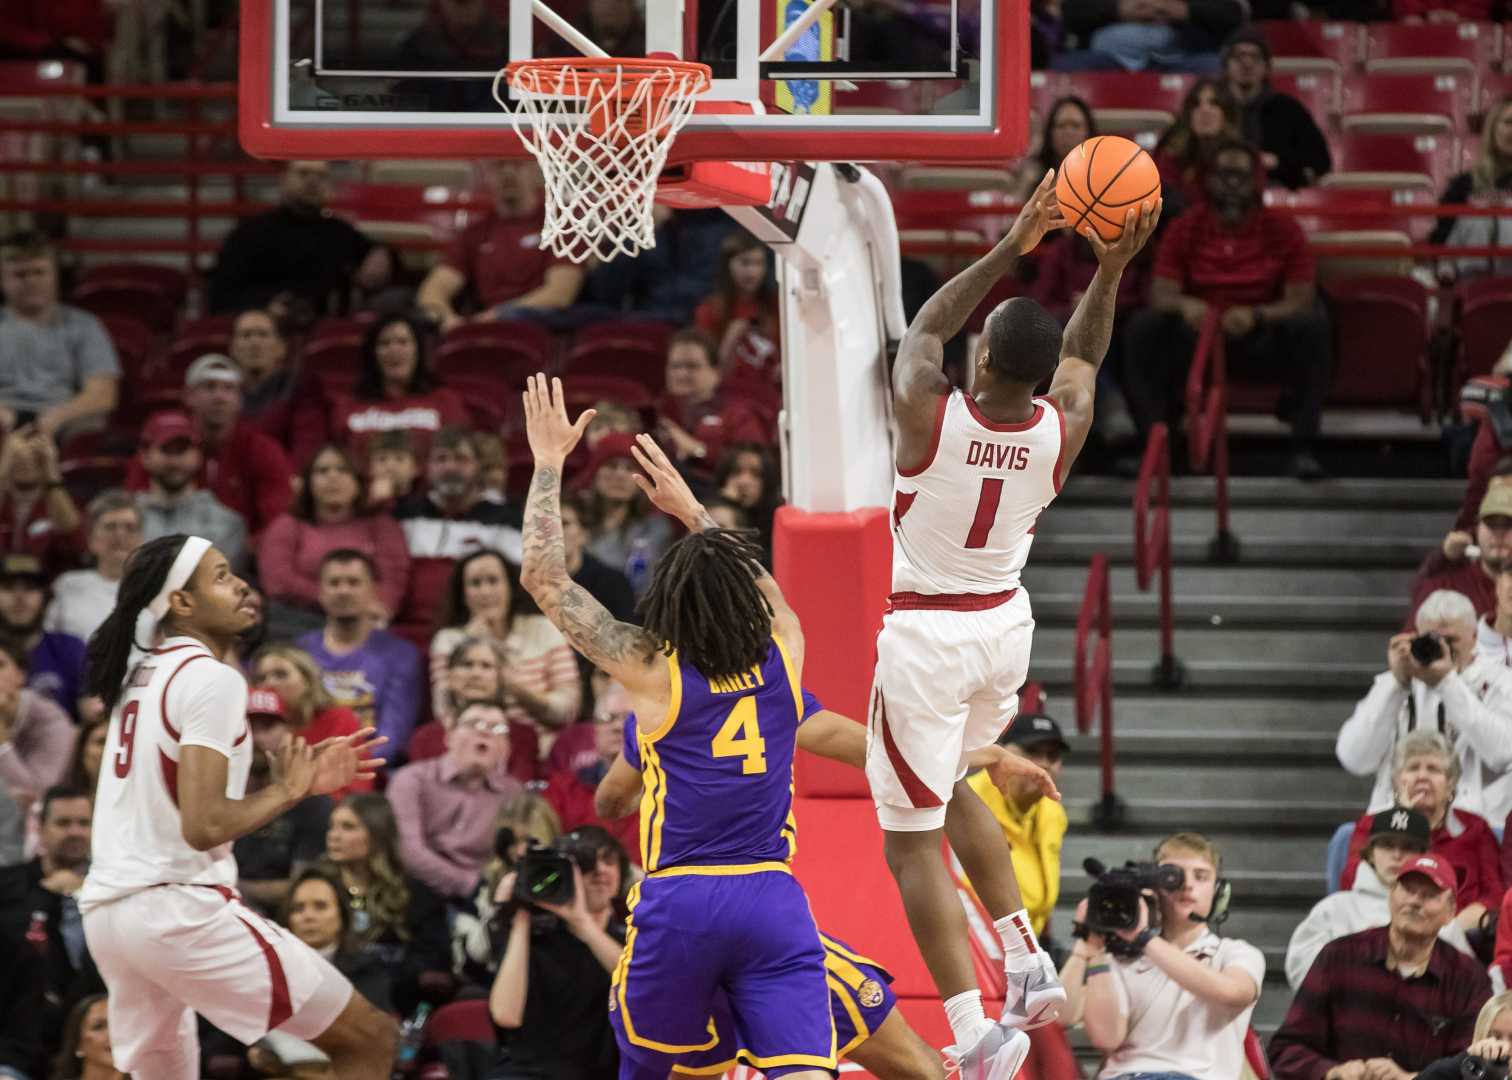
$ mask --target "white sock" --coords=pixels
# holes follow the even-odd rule
[[[985,1016],[979,989],[960,993],[945,1001],[944,1006],[953,1034],[955,1045],[963,1050],[975,1045],[985,1030],[993,1024]]]
[[[994,922],[1004,950],[1005,969],[1010,972],[1039,965],[1038,957],[1041,952],[1026,909],[1020,909]]]

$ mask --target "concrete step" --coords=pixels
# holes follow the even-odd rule
[[[1285,631],[1232,628],[1226,625],[1185,627],[1173,637],[1174,651],[1185,662],[1243,662],[1255,657],[1264,657],[1266,662],[1301,664],[1320,661],[1332,664],[1375,665],[1378,672],[1386,667],[1386,636],[1375,632],[1303,629]],[[1112,637],[1114,658],[1147,658],[1152,661],[1160,656],[1161,642],[1158,630],[1130,628],[1115,624]],[[1073,656],[1076,635],[1073,628],[1037,627],[1034,635],[1033,654],[1036,667],[1040,661]]]
[[[1222,690],[1252,693],[1305,691],[1338,696],[1352,695],[1356,698],[1365,694],[1371,679],[1382,670],[1381,661],[1352,663],[1319,661],[1278,662],[1267,660],[1195,660],[1186,660],[1184,689],[1202,692]],[[1116,697],[1130,691],[1148,690],[1154,686],[1151,669],[1156,657],[1153,650],[1142,656],[1130,656],[1131,648],[1119,645],[1119,636],[1115,633],[1113,676]],[[1068,649],[1066,655],[1047,658],[1038,654],[1031,666],[1029,677],[1054,692],[1064,694],[1069,700],[1072,684],[1072,659]]]
[[[1334,539],[1375,540],[1382,534],[1382,515],[1378,507],[1326,506],[1238,507],[1231,512],[1230,529],[1246,543],[1259,538],[1296,540],[1324,536]],[[1096,533],[1133,535],[1133,516],[1131,503],[1120,506],[1066,504],[1059,500],[1043,513],[1035,528],[1039,543],[1066,534]],[[1441,508],[1398,510],[1391,513],[1389,533],[1395,538],[1421,538],[1431,543],[1441,539],[1451,523]],[[1210,506],[1178,506],[1173,504],[1171,519],[1173,539],[1209,540],[1215,531],[1215,510]]]
[[[1368,567],[1395,567],[1412,570],[1441,542],[1442,534],[1413,538],[1392,532],[1369,538],[1339,538],[1321,535],[1288,537],[1239,535],[1242,566],[1329,567],[1340,565]],[[1100,552],[1116,563],[1127,563],[1133,560],[1134,545],[1130,530],[1104,533],[1070,532],[1044,537],[1037,536],[1030,562],[1085,562]],[[1211,532],[1206,535],[1172,537],[1172,559],[1177,566],[1209,563]]]
[[[1193,595],[1185,592],[1173,597],[1172,614],[1177,628],[1212,626],[1235,628],[1281,628],[1318,627],[1374,630],[1386,637],[1402,624],[1403,602],[1397,596],[1381,597],[1237,597],[1226,595]],[[1110,598],[1117,628],[1158,625],[1161,611],[1157,580],[1148,592],[1117,593]],[[1039,626],[1076,623],[1085,596],[1082,592],[1054,593],[1032,593],[1033,610]],[[1186,571],[1173,571],[1173,592],[1179,588]]]
[[[1132,828],[1175,830],[1221,827],[1272,829],[1280,819],[1291,828],[1328,829],[1357,818],[1369,792],[1362,791],[1358,796],[1350,798],[1289,799],[1282,803],[1270,798],[1195,799],[1190,797],[1170,798],[1140,798],[1124,800],[1124,826]],[[1073,828],[1091,828],[1097,823],[1100,798],[1090,795],[1066,795],[1064,807]]]
[[[1248,564],[1218,566],[1203,562],[1177,564],[1173,569],[1173,590],[1178,601],[1187,596],[1224,596],[1232,599],[1277,601],[1292,598],[1326,598],[1386,600],[1399,599],[1403,619],[1407,615],[1415,566],[1357,568],[1347,562],[1337,566],[1260,566]],[[1040,559],[1036,548],[1022,579],[1033,601],[1041,594],[1082,596],[1086,586],[1087,559],[1075,564]],[[1115,564],[1110,571],[1110,586],[1114,597],[1139,592],[1132,566]]]
[[[1307,833],[1238,833],[1213,830],[1209,835],[1222,852],[1225,871],[1230,876],[1241,874],[1257,876],[1274,873],[1323,875],[1329,834],[1322,831]],[[1150,860],[1157,844],[1170,834],[1164,831],[1140,829],[1114,833],[1072,832],[1066,836],[1062,851],[1063,881],[1066,892],[1079,896],[1085,893],[1085,884],[1070,884],[1072,875],[1081,881],[1083,860],[1091,856],[1110,866],[1122,865],[1126,860]]]
[[[1241,939],[1278,956],[1277,970],[1293,932],[1311,908],[1311,903],[1279,905],[1249,896],[1236,886],[1231,916],[1222,926],[1220,932],[1223,936]],[[1068,893],[1063,886],[1062,902],[1056,906],[1051,922],[1053,936],[1060,941],[1068,940],[1073,922],[1076,907],[1086,892]]]
[[[1330,763],[1335,761],[1335,732],[1321,730],[1287,733],[1283,738],[1269,731],[1224,729],[1196,731],[1126,731],[1121,729],[1115,702],[1115,754],[1118,762],[1162,760],[1179,764],[1206,759],[1234,764],[1249,763],[1261,758],[1286,762]],[[1100,735],[1069,734],[1071,753],[1084,761],[1097,756],[1100,748]]]
[[[1195,735],[1206,737],[1217,731],[1237,736],[1267,738],[1274,753],[1289,753],[1295,736],[1322,736],[1331,743],[1356,700],[1369,688],[1362,684],[1340,695],[1288,694],[1285,687],[1265,687],[1259,695],[1208,694],[1195,691],[1164,693],[1141,688],[1118,692],[1114,702],[1114,730],[1119,739],[1150,735],[1177,737]],[[1045,707],[1070,732],[1074,723],[1074,702],[1069,692],[1058,692],[1052,687]]]
[[[1333,509],[1346,507],[1379,512],[1436,509],[1453,516],[1464,498],[1464,481],[1398,478],[1367,479],[1351,478],[1309,483],[1278,477],[1231,477],[1229,484],[1230,507],[1315,507]],[[1135,483],[1128,479],[1080,474],[1074,475],[1059,498],[1056,505],[1078,504],[1132,507]],[[1211,477],[1173,477],[1171,492],[1173,505],[1213,508],[1215,504],[1215,485]]]

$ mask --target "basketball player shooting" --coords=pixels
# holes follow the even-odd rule
[[[114,609],[88,642],[88,692],[102,697],[111,715],[95,802],[93,861],[78,898],[86,941],[107,987],[114,1065],[139,1080],[191,1080],[201,1075],[195,1011],[249,1046],[274,1028],[312,1042],[328,1055],[340,1080],[388,1076],[398,1035],[393,1022],[363,999],[330,963],[287,931],[248,908],[236,893],[237,870],[231,843],[282,815],[308,796],[331,792],[374,774],[384,761],[366,755],[385,741],[368,729],[311,746],[293,737],[271,756],[272,783],[252,795],[244,793],[254,750],[246,720],[247,688],[240,670],[224,661],[239,635],[256,621],[247,584],[233,574],[224,555],[203,538],[175,534],[145,543],[129,558]],[[149,650],[132,664],[135,648]]]
[[[970,391],[954,390],[942,371],[943,350],[996,282],[1051,231],[1068,226],[1057,203],[1053,170],[1042,181],[1005,237],[985,257],[950,281],[924,305],[902,340],[892,378],[897,425],[892,594],[877,643],[877,660],[868,727],[867,776],[884,833],[886,857],[900,892],[915,939],[944,1003],[955,1041],[947,1051],[965,1080],[1009,1080],[1029,1052],[1026,1030],[1054,1021],[1066,998],[1052,963],[1037,945],[1013,872],[1009,848],[989,810],[963,781],[967,753],[992,743],[1012,720],[1028,667],[1033,626],[1030,602],[1020,583],[1038,516],[1058,493],[1091,428],[1097,371],[1109,346],[1120,274],[1152,235],[1160,214],[1159,200],[1128,211],[1121,236],[1111,244],[1090,233],[1099,267],[1064,331],[1035,301],[1016,296],[989,314],[973,364]],[[942,829],[994,921],[1004,947],[1007,989],[1003,1014],[996,1024],[986,1018],[972,967],[965,917],[940,851]],[[1041,773],[1041,789],[1058,799],[1052,778]],[[1047,396],[1035,397],[1035,388],[1054,375]]]

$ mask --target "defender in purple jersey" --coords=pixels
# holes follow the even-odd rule
[[[612,1000],[625,1080],[664,1080],[680,1056],[718,1044],[709,1021],[717,995],[724,994],[740,1044],[768,1077],[796,1076],[818,1080],[836,1069],[836,1034],[831,1016],[824,949],[802,890],[787,868],[796,841],[791,817],[792,762],[802,707],[803,638],[800,624],[747,538],[717,528],[653,439],[641,434],[634,452],[642,473],[635,481],[659,509],[680,519],[691,531],[663,554],[642,604],[643,628],[619,622],[568,576],[559,515],[562,466],[594,415],[592,410],[569,422],[560,381],[537,374],[530,379],[523,399],[535,471],[526,508],[522,583],[579,652],[627,688],[643,725],[637,737],[642,766],[641,847],[647,877],[632,893],[626,945],[614,974]],[[618,816],[631,807],[599,806],[603,816]]]

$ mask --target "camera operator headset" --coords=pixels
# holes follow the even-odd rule
[[[605,1005],[610,989],[610,973],[618,963],[625,938],[625,927],[618,908],[629,880],[629,860],[617,841],[600,826],[585,826],[558,839],[550,848],[531,848],[499,882],[493,897],[500,906],[495,925],[509,928],[504,954],[489,995],[489,1010],[501,1043],[499,1062],[489,1075],[492,1080],[610,1080],[618,1074],[618,1056]]]
[[[1226,917],[1230,889],[1221,876],[1221,856],[1213,842],[1196,833],[1178,833],[1164,840],[1155,851],[1156,867],[1148,864],[1103,873],[1076,912],[1078,941],[1060,974],[1069,998],[1064,1023],[1081,1019],[1092,1044],[1107,1057],[1100,1078],[1146,1073],[1236,1076],[1242,1071],[1249,1018],[1264,981],[1265,961],[1259,950],[1240,940],[1218,938],[1214,927]]]
[[[1466,1051],[1434,1062],[1417,1074],[1416,1080],[1507,1080],[1509,1059],[1512,1055],[1512,992],[1504,992],[1490,998],[1481,1009],[1476,1021],[1471,1043]]]

